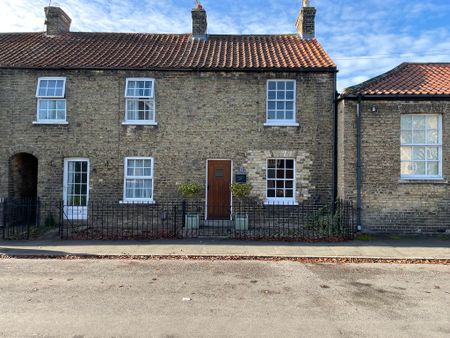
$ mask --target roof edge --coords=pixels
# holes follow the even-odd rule
[[[360,98],[364,100],[398,100],[405,99],[426,100],[433,100],[450,99],[450,94],[368,94],[364,95],[356,94],[351,94],[344,96],[342,94],[338,97],[337,101],[348,100],[354,101]]]

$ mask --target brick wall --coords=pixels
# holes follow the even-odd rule
[[[297,190],[299,199],[320,199],[326,202],[332,198],[333,178],[332,164],[333,156],[333,103],[334,73],[221,73],[199,72],[76,71],[0,70],[0,130],[3,141],[0,147],[0,195],[5,195],[8,184],[8,161],[14,154],[25,152],[38,157],[38,195],[45,199],[61,199],[63,192],[63,169],[64,157],[84,157],[90,159],[90,200],[106,199],[116,201],[122,200],[124,158],[130,156],[152,156],[155,160],[155,200],[176,197],[176,183],[192,181],[205,185],[206,159],[232,159],[235,172],[241,165],[250,173],[255,170],[260,174],[264,172],[265,164],[260,155],[255,160],[255,154],[277,154],[287,152],[298,160]],[[123,126],[124,112],[124,86],[126,77],[152,77],[156,79],[156,118],[159,126]],[[300,127],[265,127],[266,81],[270,78],[297,78],[297,117]],[[67,125],[32,125],[36,118],[36,85],[39,76],[67,76]],[[266,182],[250,174],[250,180],[261,198]]]
[[[450,230],[450,191],[448,183],[448,178],[450,174],[450,160],[446,147],[450,142],[450,121],[448,117],[450,110],[450,101],[379,101],[367,100],[362,102],[361,116],[362,136],[362,225],[364,231],[415,233],[420,232],[439,232]],[[412,113],[439,113],[443,115],[443,172],[444,180],[436,182],[430,181],[410,181],[400,180],[400,124],[401,114],[410,114]],[[345,100],[339,102],[338,117],[339,131],[338,154],[338,193],[340,197],[352,198],[356,203],[356,101]],[[373,105],[379,110],[375,113],[370,110]]]

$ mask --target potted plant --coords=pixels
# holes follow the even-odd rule
[[[238,200],[240,204],[246,199],[248,198],[251,192],[252,188],[250,184],[239,183],[235,183],[231,185],[231,190],[234,198]],[[239,212],[234,214],[234,221],[236,230],[248,230],[249,222],[248,214],[246,213]]]
[[[198,196],[201,191],[201,185],[194,183],[185,183],[178,186],[178,191],[182,197],[186,200],[193,199]],[[187,229],[199,229],[200,222],[200,218],[198,212],[189,212],[185,214],[185,225]]]

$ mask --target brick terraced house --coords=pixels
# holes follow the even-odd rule
[[[192,32],[185,34],[147,34],[70,32],[71,19],[60,7],[45,7],[46,32],[0,34],[0,131],[2,138],[0,149],[0,192],[14,198],[39,197],[43,200],[64,200],[66,204],[77,206],[75,218],[82,219],[88,215],[88,201],[112,201],[118,204],[135,203],[157,203],[163,200],[178,198],[177,184],[195,181],[203,186],[202,198],[206,204],[224,206],[206,211],[207,219],[230,219],[231,196],[229,187],[238,173],[246,175],[249,183],[253,186],[252,197],[264,203],[293,205],[309,200],[327,203],[333,201],[335,192],[335,120],[336,66],[315,38],[315,9],[305,0],[297,20],[297,34],[275,35],[212,35],[207,33],[207,13],[199,3],[192,11]]]
[[[448,181],[450,174],[450,161],[448,149],[450,142],[450,63],[404,63],[387,73],[356,86],[346,89],[339,99],[338,112],[339,136],[338,151],[339,157],[338,174],[339,180],[338,189],[340,197],[354,199],[357,205],[358,225],[365,231],[422,233],[450,232],[450,187]]]
[[[60,228],[69,220],[72,233],[91,233],[86,238],[129,238],[128,234],[138,228],[138,238],[154,238],[162,226],[166,236],[186,236],[185,229],[198,228],[200,220],[190,224],[184,203],[181,211],[165,201],[181,201],[177,186],[189,182],[201,185],[200,201],[192,209],[201,219],[201,227],[213,228],[219,223],[253,231],[253,237],[312,239],[348,236],[353,224],[351,213],[336,209],[335,199],[355,201],[357,226],[367,232],[436,233],[450,231],[450,193],[448,183],[450,164],[445,145],[450,143],[448,114],[450,109],[450,64],[403,64],[388,73],[348,89],[336,100],[336,66],[315,38],[315,9],[305,0],[296,21],[297,34],[275,35],[212,35],[207,33],[207,13],[198,2],[192,12],[192,32],[184,34],[87,33],[70,31],[71,19],[60,7],[46,7],[46,32],[0,34],[0,132],[3,138],[0,148],[0,197],[6,196],[11,200],[27,198],[60,205]],[[238,203],[232,196],[230,184],[247,181],[252,187],[252,200],[259,206],[246,211],[247,222],[237,223]],[[43,210],[33,208],[31,218],[40,219],[46,217]],[[112,224],[123,233],[112,234],[106,225]],[[0,213],[0,222],[10,216],[6,207]],[[95,206],[95,202],[108,202],[107,208]],[[150,236],[142,234],[151,227]],[[59,214],[52,208],[47,214]]]

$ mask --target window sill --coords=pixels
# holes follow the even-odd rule
[[[299,203],[295,201],[271,201],[265,200],[264,203],[264,205],[269,206],[295,206],[299,205]]]
[[[156,204],[156,201],[152,200],[148,201],[126,201],[121,200],[123,201],[119,201],[119,204],[124,204],[141,205],[151,205]]]
[[[291,122],[281,123],[267,122],[263,124],[265,125],[263,126],[272,127],[298,127],[299,125],[299,123]]]
[[[416,178],[401,178],[397,183],[404,184],[448,184],[448,180],[443,178],[435,178],[437,179],[429,178],[422,178],[424,179]]]
[[[32,124],[35,125],[67,125],[70,124],[66,121],[33,121]]]
[[[156,122],[137,122],[126,121],[122,122],[122,125],[129,126],[156,126],[159,124]]]

